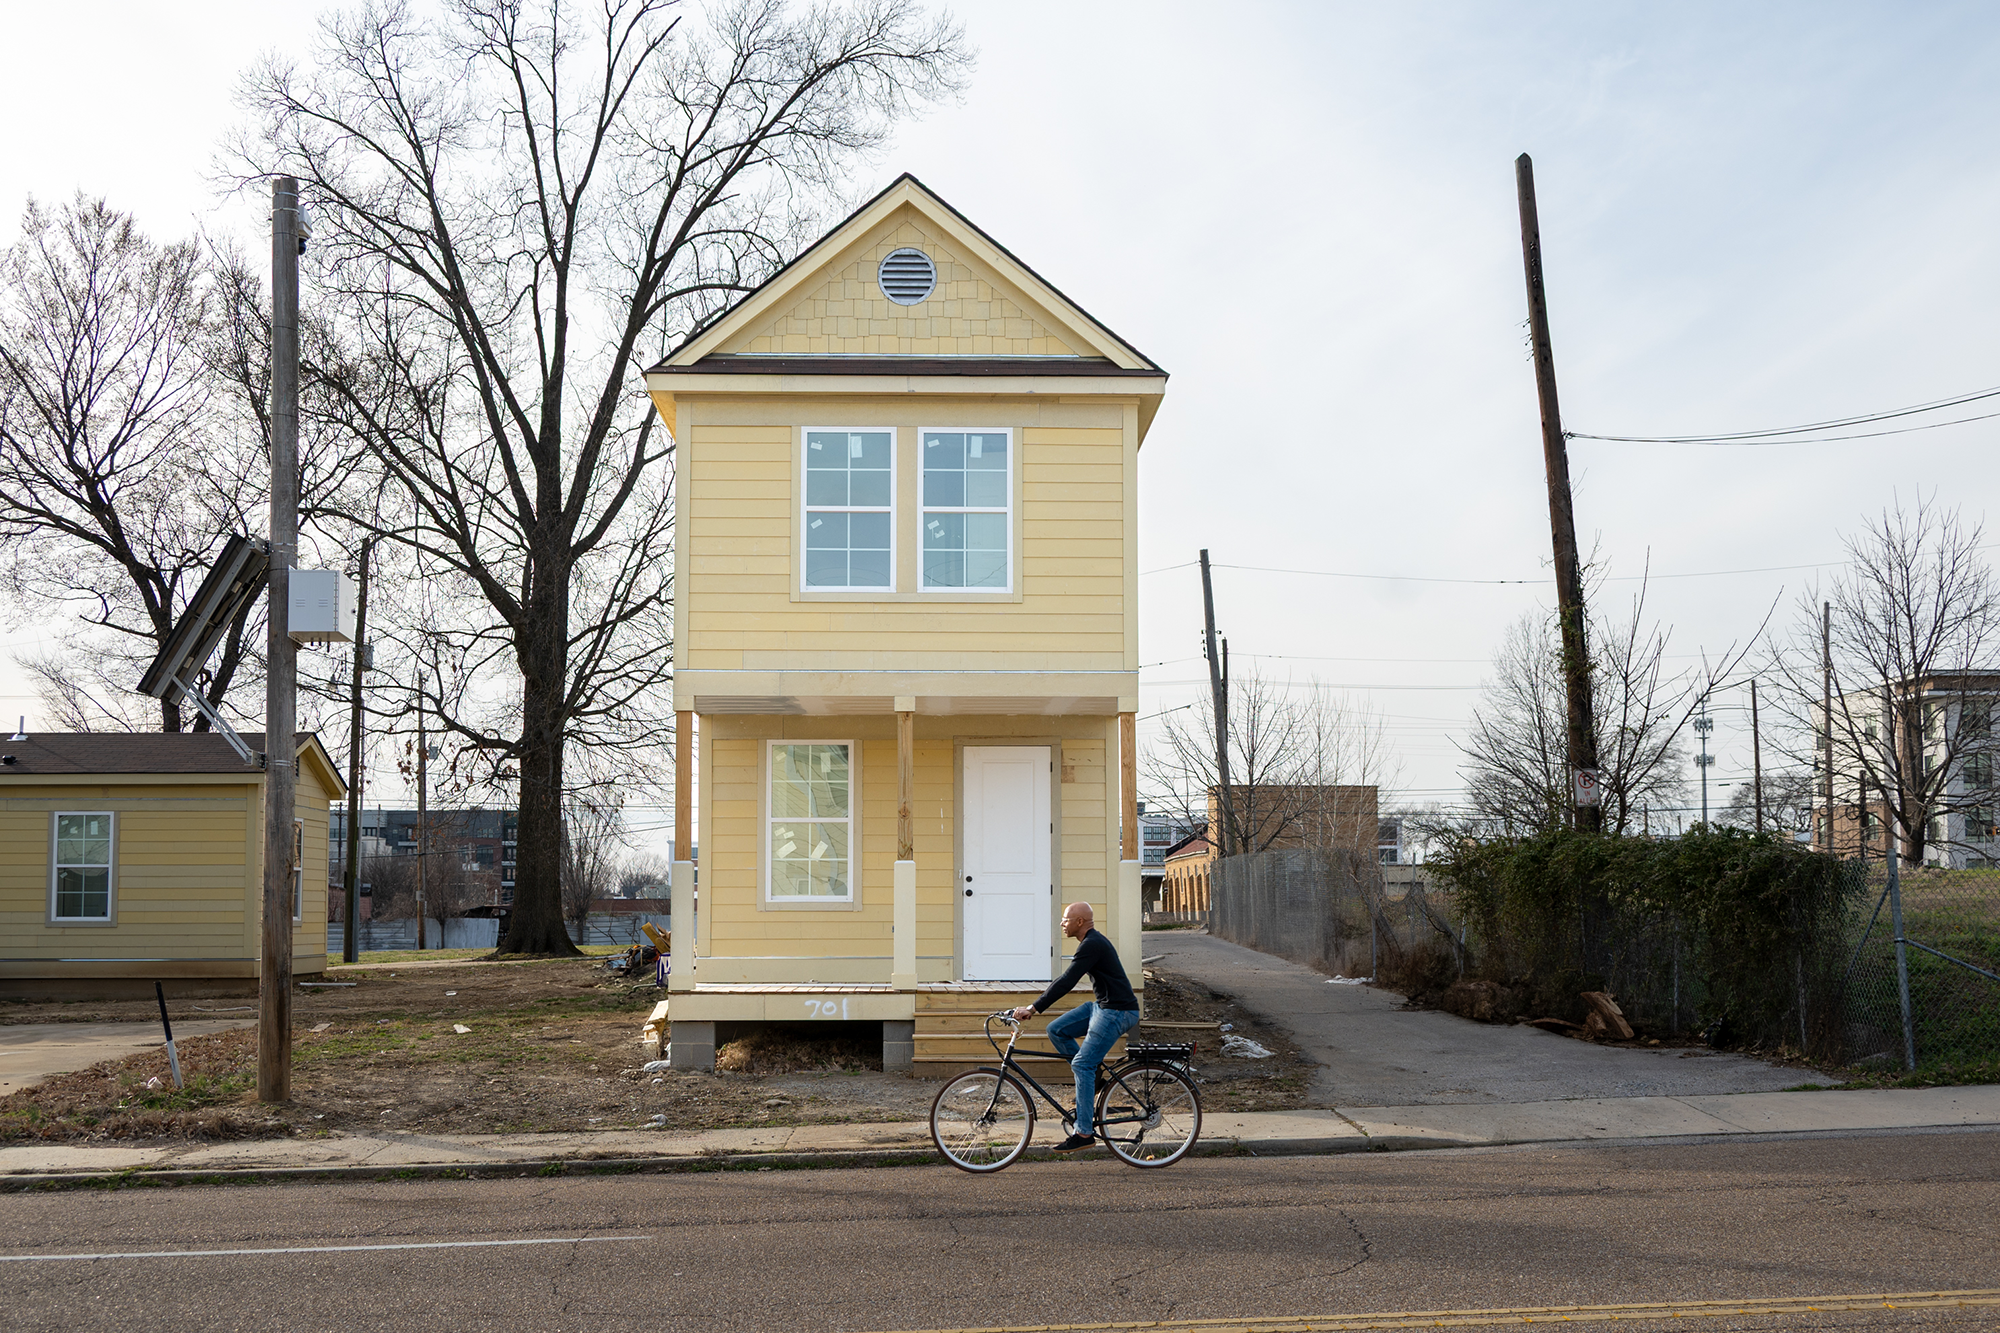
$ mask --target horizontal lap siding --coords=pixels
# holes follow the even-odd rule
[[[1121,429],[1020,425],[1019,417],[1041,409],[1001,404],[983,424],[1019,426],[1018,594],[990,601],[796,601],[798,497],[793,494],[798,432],[815,410],[808,404],[775,405],[796,425],[695,425],[691,430],[680,569],[683,666],[713,669],[775,669],[783,664],[746,655],[812,652],[863,656],[873,668],[916,670],[920,654],[972,654],[1001,670],[1122,670],[1125,655],[1126,467]],[[917,467],[914,428],[898,426],[898,472]],[[916,541],[917,517],[905,500],[898,517],[898,544],[907,553]]]
[[[1109,895],[1106,874],[1108,837],[1106,818],[1108,806],[1106,747],[1104,741],[1083,739],[1066,741],[1061,752],[1065,778],[1059,787],[1061,803],[1059,866],[1065,901],[1089,901],[1101,916],[1109,909]]]
[[[48,810],[0,811],[0,956],[22,959],[150,957],[197,958],[242,956],[247,895],[246,797],[218,797],[212,788],[197,796],[176,800],[169,789],[153,788],[140,795],[56,797],[63,809],[110,810],[117,815],[114,857],[114,926],[50,926],[49,921]]]

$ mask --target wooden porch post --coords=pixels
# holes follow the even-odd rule
[[[669,993],[694,989],[696,944],[695,869],[692,813],[694,794],[694,713],[690,710],[676,710],[676,733],[673,860],[670,872],[670,908],[672,931],[669,983]]]
[[[917,960],[916,867],[914,855],[914,781],[915,697],[899,696],[894,700],[897,726],[897,851],[893,871],[893,937],[891,985],[899,990],[913,990],[917,984]]]
[[[1138,809],[1136,791],[1136,715],[1131,712],[1120,713],[1120,723],[1122,826],[1122,860],[1139,861]]]
[[[1119,713],[1121,855],[1117,866],[1115,943],[1135,990],[1144,988],[1140,963],[1143,911],[1136,778],[1136,712],[1128,710]]]

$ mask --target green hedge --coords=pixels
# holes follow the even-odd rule
[[[1830,1050],[1841,1041],[1839,989],[1848,925],[1861,899],[1861,880],[1852,865],[1800,848],[1787,837],[1701,827],[1679,838],[1658,840],[1557,831],[1530,838],[1456,842],[1432,868],[1450,888],[1469,925],[1469,973],[1514,989],[1528,1008],[1559,1017],[1580,1018],[1582,990],[1610,989],[1636,1027],[1658,1035],[1705,1031],[1728,1043]]]

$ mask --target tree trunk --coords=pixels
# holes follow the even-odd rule
[[[561,891],[563,789],[563,743],[566,724],[568,569],[560,554],[568,549],[567,534],[538,530],[531,588],[520,633],[518,658],[523,671],[523,728],[519,753],[520,785],[516,857],[516,891],[507,935],[499,947],[501,953],[567,956],[580,955],[566,928]],[[559,504],[543,510],[560,514]]]

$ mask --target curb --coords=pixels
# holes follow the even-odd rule
[[[464,1180],[713,1173],[723,1171],[795,1170],[947,1165],[933,1146],[896,1149],[765,1152],[614,1158],[539,1158],[467,1164],[427,1163],[396,1166],[316,1166],[209,1169],[168,1168],[11,1174],[0,1177],[0,1194],[90,1189],[340,1181]],[[1200,1141],[1186,1155],[1191,1158],[1310,1157],[1368,1153],[1470,1151],[1553,1145],[1584,1147],[1662,1146],[1720,1142],[1742,1143],[1897,1134],[1942,1134],[1996,1131],[2000,1126],[1974,1124],[1883,1128],[1825,1128],[1656,1137],[1554,1138],[1497,1139],[1468,1142],[1407,1135],[1245,1141],[1234,1137]],[[1016,1160],[1042,1162],[1069,1160],[1046,1148],[1031,1148]],[[1081,1160],[1113,1161],[1109,1155]]]
[[[124,1170],[27,1173],[0,1176],[0,1194],[59,1190],[335,1180],[375,1181],[586,1176],[633,1174],[679,1174],[768,1169],[833,1169],[946,1164],[933,1146],[916,1148],[806,1152],[774,1152],[614,1158],[537,1158],[503,1162],[234,1168],[132,1168]],[[1267,1140],[1249,1144],[1233,1137],[1197,1142],[1187,1157],[1315,1156],[1386,1149],[1388,1140],[1309,1138]],[[1047,1148],[1030,1148],[1018,1161],[1067,1161]],[[1415,1139],[1396,1145],[1413,1149],[1451,1146]]]

